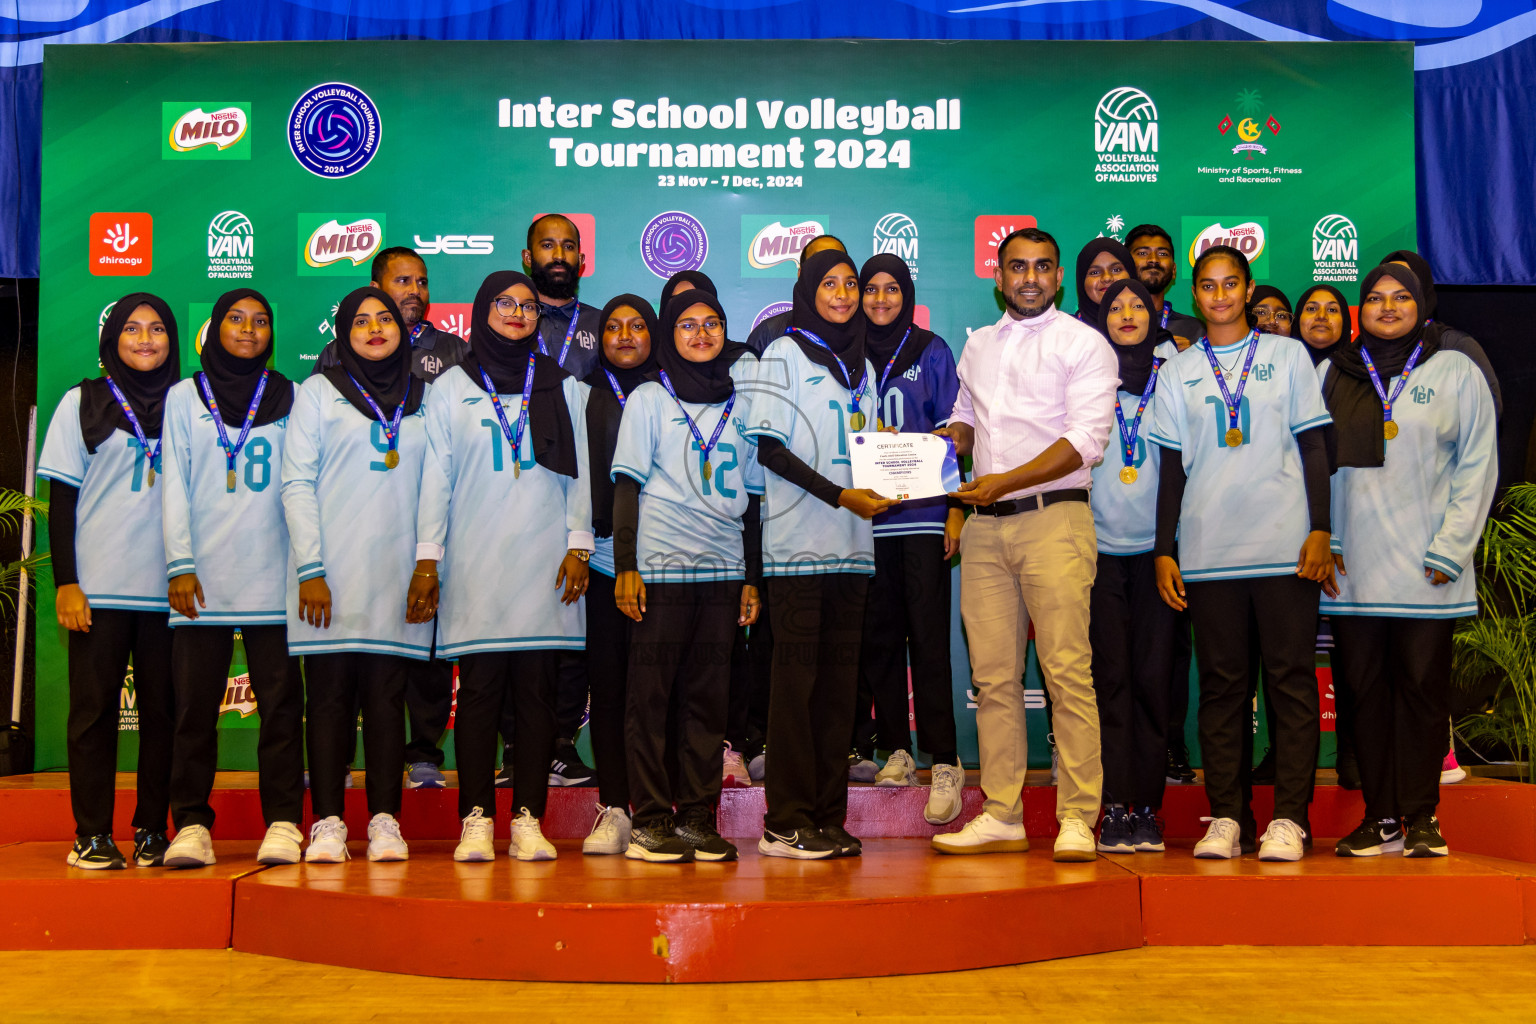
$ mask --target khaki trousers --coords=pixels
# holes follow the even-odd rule
[[[1098,815],[1102,786],[1099,721],[1091,673],[1089,626],[1090,595],[1096,572],[1096,538],[1089,504],[1067,501],[1006,517],[975,515],[967,520],[961,536],[961,608],[978,702],[977,725],[985,812],[1006,823],[1020,823],[1024,817],[1021,796],[1028,762],[1023,680],[1029,624],[1035,622],[1037,657],[1053,704],[1053,728],[1060,764],[1056,818],[1076,815],[1091,828]]]

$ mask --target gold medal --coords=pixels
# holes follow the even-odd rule
[[[384,463],[387,469],[393,469],[397,467],[399,463],[399,455],[397,450],[391,449],[385,454]]]
[[[152,464],[147,468],[147,482],[148,486],[153,487],[154,485],[156,474],[155,470]]]
[[[1133,466],[1125,466],[1119,473],[1119,478],[1121,482],[1128,485],[1135,483],[1138,477],[1138,470]]]
[[[882,419],[877,417],[877,430],[883,432],[886,428],[886,426]]]
[[[520,461],[514,458],[513,470],[515,479],[520,477]]]
[[[849,418],[849,424],[851,429],[856,432],[862,431],[866,423],[866,418],[862,411],[854,411]]]
[[[1393,420],[1386,420],[1384,423],[1384,439],[1389,440],[1393,439],[1399,434],[1399,428],[1397,423]]]
[[[703,464],[702,469],[702,479],[707,482],[711,480],[712,476],[712,465],[710,461],[706,460]]]
[[[1244,442],[1244,435],[1241,429],[1235,427],[1228,430],[1225,435],[1225,443],[1227,447],[1232,448],[1241,446]]]
[[[226,488],[227,492],[232,493],[236,490],[236,471],[232,468],[227,471],[226,482]]]

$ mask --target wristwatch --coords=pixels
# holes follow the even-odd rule
[[[568,549],[568,553],[576,557],[583,563],[588,563],[592,555],[592,551],[585,549]]]

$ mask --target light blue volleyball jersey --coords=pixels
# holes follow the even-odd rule
[[[578,476],[573,478],[552,472],[535,461],[531,429],[525,429],[515,456],[488,394],[458,366],[438,377],[424,406],[430,449],[417,514],[417,528],[422,545],[441,545],[437,653],[442,659],[493,651],[549,649],[582,650],[585,646],[585,602],[563,605],[555,581],[568,548],[593,548],[586,410],[590,387],[570,377],[562,385],[574,435]],[[521,391],[499,395],[509,424],[515,432],[521,401]]]
[[[1198,342],[1163,365],[1153,403],[1153,424],[1147,440],[1179,453],[1188,479],[1179,522],[1179,558],[1182,577],[1189,581],[1293,574],[1310,525],[1297,433],[1331,423],[1312,362],[1301,341],[1260,333],[1251,371],[1240,405],[1238,424],[1245,437],[1236,449],[1227,447],[1228,412],[1203,347]],[[1235,395],[1245,357],[1246,340],[1213,350],[1221,366],[1232,373],[1227,389]]]
[[[427,447],[424,405],[400,422],[397,467],[387,468],[388,441],[378,420],[357,410],[324,375],[312,375],[300,387],[289,421],[282,466],[281,487],[294,571],[288,575],[287,600],[288,648],[295,655],[356,652],[400,655],[421,661],[430,657],[433,623],[409,624],[405,621],[407,594],[416,560],[415,516]],[[330,628],[318,628],[298,619],[298,584],[323,575],[333,597]]]
[[[686,419],[690,416],[707,444],[725,409],[725,404],[678,403],[659,383],[646,382],[628,397],[613,460],[612,476],[626,475],[641,485],[636,563],[644,582],[700,582],[745,579],[742,518],[751,495],[764,493],[764,474],[757,461],[757,447],[746,442],[745,423],[736,410],[745,403],[738,398],[716,446],[710,451],[710,476],[705,477],[703,452]]]
[[[75,541],[78,583],[93,608],[168,612],[161,502],[162,480],[148,481],[149,460],[134,434],[118,429],[91,453],[85,445],[80,424],[80,390],[77,386],[65,392],[49,425],[38,464],[37,475],[78,488]],[[156,441],[149,439],[151,453]]]
[[[1332,549],[1343,556],[1347,575],[1338,576],[1339,597],[1322,599],[1322,614],[1432,618],[1449,618],[1476,615],[1478,605],[1472,560],[1497,486],[1498,469],[1495,407],[1485,377],[1473,362],[1461,352],[1439,351],[1415,368],[1392,410],[1400,432],[1385,444],[1384,466],[1375,468],[1340,467],[1332,481]],[[1426,568],[1442,571],[1452,582],[1436,586],[1424,577]],[[1320,364],[1320,378],[1325,378],[1331,363]],[[1390,396],[1395,379],[1382,381]]]
[[[1152,551],[1155,539],[1156,498],[1159,481],[1160,450],[1147,440],[1153,417],[1153,402],[1150,398],[1137,431],[1135,455],[1130,465],[1137,470],[1136,479],[1128,485],[1120,479],[1120,473],[1127,466],[1123,438],[1118,423],[1114,426],[1102,461],[1092,468],[1091,502],[1099,552],[1117,555],[1132,555]],[[1117,393],[1127,429],[1131,427],[1141,396],[1121,390]],[[1155,348],[1154,357],[1164,363],[1179,352],[1173,343],[1165,342]]]
[[[877,430],[874,370],[866,359],[865,372],[871,379],[858,406],[835,373],[807,359],[793,338],[786,336],[772,341],[759,361],[752,389],[747,436],[776,438],[818,473],[844,489],[853,487],[848,445],[851,415],[857,412],[864,416],[863,433]],[[765,576],[848,572],[874,574],[872,525],[845,508],[830,506],[769,471],[763,505],[763,567]]]
[[[280,625],[286,623],[286,593],[290,568],[288,532],[283,508],[280,478],[288,416],[252,429],[236,458],[236,490],[227,490],[227,461],[216,426],[202,400],[195,379],[185,379],[168,391],[164,414],[163,493],[164,538],[168,578],[196,573],[207,604],[193,621],[172,610],[170,625]],[[225,427],[231,445],[238,441],[241,427]]]

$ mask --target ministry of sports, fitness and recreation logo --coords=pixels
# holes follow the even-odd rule
[[[216,215],[209,224],[207,236],[207,277],[212,280],[250,280],[253,276],[254,252],[254,228],[248,217],[239,211],[227,210]]]
[[[919,248],[918,229],[913,219],[903,213],[889,213],[879,219],[873,230],[872,253],[877,254],[888,253],[898,256],[906,263],[913,278],[917,278]]]
[[[823,215],[762,215],[744,214],[741,219],[741,237],[745,243],[742,258],[742,272],[745,277],[775,276],[782,277],[797,277],[801,252],[811,239],[828,231],[828,219]]]
[[[384,215],[369,213],[299,213],[298,218],[298,274],[305,276],[355,276],[358,269],[368,263],[382,246],[384,233]]]
[[[1312,280],[1319,282],[1355,282],[1358,278],[1358,261],[1359,243],[1357,229],[1350,219],[1341,214],[1329,214],[1322,217],[1313,228],[1311,249],[1314,268]]]
[[[1253,278],[1261,281],[1268,277],[1268,262],[1267,243],[1268,217],[1250,217],[1187,216],[1182,218],[1183,235],[1186,241],[1188,265],[1192,267],[1201,254],[1214,245],[1226,245],[1238,250],[1248,259]]]
[[[169,160],[249,160],[251,156],[249,132],[250,120],[250,102],[198,102],[176,101],[162,103],[162,159]]]
[[[153,217],[147,212],[98,212],[92,214],[89,221],[89,263],[91,275],[100,276],[144,276],[150,274],[153,266]]]
[[[980,215],[974,221],[974,270],[977,278],[992,279],[997,263],[997,247],[1004,239],[1017,230],[1037,226],[1036,218],[1029,215]]]
[[[378,108],[362,90],[346,83],[332,82],[313,87],[299,97],[288,119],[288,138],[293,155],[303,167],[318,176],[329,178],[345,178],[362,170],[379,150],[382,128]]]
[[[1155,102],[1145,91],[1132,86],[1119,86],[1105,93],[1097,103],[1094,116],[1095,182],[1154,182],[1158,181],[1159,121]]]
[[[703,265],[710,249],[707,231],[699,220],[683,211],[668,211],[655,216],[643,229],[640,241],[640,250],[643,262],[657,277],[665,279],[684,271],[698,271]]]
[[[1243,89],[1235,98],[1235,107],[1241,119],[1235,124],[1235,131],[1238,141],[1231,151],[1233,155],[1244,154],[1246,159],[1251,161],[1255,152],[1261,155],[1268,155],[1268,150],[1260,141],[1265,128],[1273,135],[1279,135],[1282,126],[1272,114],[1260,124],[1259,118],[1263,116],[1263,97],[1257,90]],[[1224,114],[1217,126],[1218,131],[1223,137],[1234,128],[1234,122],[1230,114]]]

